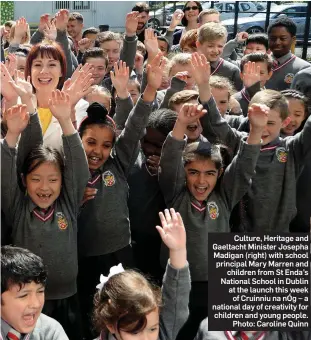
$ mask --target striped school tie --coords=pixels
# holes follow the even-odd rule
[[[7,335],[7,339],[10,340],[20,340],[21,336],[21,334],[15,330],[11,328]]]

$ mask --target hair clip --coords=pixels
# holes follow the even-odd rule
[[[95,287],[101,291],[103,288],[105,284],[109,279],[110,278],[115,275],[121,273],[125,271],[121,263],[116,266],[111,267],[109,273],[108,277],[105,277],[105,276],[101,274],[100,277],[100,283]]]

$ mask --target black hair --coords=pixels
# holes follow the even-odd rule
[[[82,38],[86,38],[84,37],[88,34],[98,34],[100,32],[99,29],[98,29],[94,27],[89,27],[91,28],[87,28],[82,34]]]
[[[39,145],[31,150],[31,151],[27,156],[22,166],[22,173],[24,177],[36,169],[41,165],[46,162],[53,163],[57,165],[60,169],[62,176],[64,172],[64,159],[62,155],[61,155],[59,151],[53,148],[42,145]]]
[[[263,62],[267,64],[268,73],[269,72],[270,72],[272,68],[273,64],[273,61],[271,57],[265,53],[255,52],[256,53],[251,53],[243,56],[243,57],[241,60],[240,68],[241,72],[243,72],[245,64],[250,61],[251,62]]]
[[[136,3],[134,7],[133,6],[132,11],[136,11],[140,13],[145,12],[148,14],[149,14],[150,9],[148,4],[147,3],[139,2],[137,3]]]
[[[1,249],[1,293],[3,293],[8,290],[9,290],[10,286],[17,284],[21,288],[26,284],[33,282],[37,284],[41,284],[44,286],[46,285],[47,275],[47,271],[45,267],[41,258],[28,250],[22,248],[10,246],[2,246]]]
[[[245,45],[247,46],[250,43],[255,43],[260,44],[265,46],[266,50],[270,49],[269,48],[269,45],[268,38],[267,34],[263,33],[255,33],[255,34],[248,35],[250,36],[246,39]]]
[[[149,117],[147,128],[151,128],[156,129],[161,132],[164,136],[168,135],[170,131],[172,131],[174,126],[177,119],[177,113],[171,109],[163,108],[153,111]]]
[[[104,105],[101,104],[97,102],[93,102],[87,109],[86,111],[87,113],[87,117],[83,119],[80,125],[79,130],[79,134],[81,138],[83,137],[84,133],[88,126],[93,125],[99,125],[103,127],[105,126],[109,128],[114,132],[114,136],[113,143],[115,142],[116,134],[116,128],[115,124],[113,120],[108,114],[108,112]]]
[[[201,3],[199,2],[201,1],[187,1],[185,4],[183,9],[182,9],[185,14],[185,8],[189,6],[186,5],[190,2],[192,2],[196,3],[197,7],[198,5],[199,13],[203,10]],[[186,27],[187,27],[188,23],[188,21],[185,17],[184,15],[181,21],[182,25]]]
[[[278,27],[285,27],[292,37],[295,36],[296,36],[297,27],[294,21],[288,17],[286,16],[280,16],[280,17],[276,19],[276,20],[269,24],[267,31],[269,36],[273,28]]]
[[[169,52],[170,46],[169,42],[167,38],[163,36],[157,36],[157,40],[165,42],[167,45],[167,52]]]

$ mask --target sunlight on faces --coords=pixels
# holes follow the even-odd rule
[[[200,120],[197,120],[196,122],[192,124],[187,126],[186,134],[188,138],[188,142],[192,142],[196,141],[199,137],[203,130],[202,126],[201,125]],[[180,103],[182,104],[178,104],[174,105],[173,110],[177,112],[178,115],[184,103]],[[187,104],[197,104],[198,102],[199,101],[192,99],[194,100],[191,100],[187,101]]]
[[[287,126],[282,129],[283,133],[289,136],[293,135],[296,130],[300,127],[305,117],[306,112],[305,111],[305,107],[301,100],[293,98],[287,98],[289,104],[289,108],[290,116],[291,120]]]
[[[1,318],[17,331],[21,333],[31,333],[34,328],[42,310],[44,303],[44,288],[41,284],[37,284],[34,282],[26,284],[20,288],[20,286],[16,284],[12,285],[8,290],[1,294]]]
[[[111,150],[113,146],[114,133],[109,127],[96,124],[89,125],[84,132],[82,139],[83,146],[86,154],[90,170],[95,170],[99,168],[106,162],[110,155]]]
[[[206,200],[215,187],[218,179],[222,172],[222,170],[217,170],[214,163],[210,158],[205,160],[196,160],[189,163],[185,165],[186,177],[187,187],[190,192],[197,201],[201,202]]]
[[[229,109],[230,97],[228,90],[229,89],[224,88],[222,89],[211,87],[211,91],[212,95],[213,96],[216,103],[216,105],[221,115],[224,116]]]
[[[209,22],[221,23],[220,22],[220,14],[212,13],[214,14],[209,14],[203,15],[202,19],[201,20],[200,26],[201,26]]]
[[[108,57],[109,62],[108,66],[110,70],[114,65],[114,63],[118,61],[120,58],[121,48],[120,43],[114,40],[110,40],[112,41],[107,41],[100,43],[100,48],[102,48],[107,55]]]
[[[199,13],[199,9],[194,10],[192,9],[188,11],[185,11],[185,18],[190,22],[197,22],[197,20]],[[198,7],[196,3],[194,2],[187,2],[186,5],[186,7]]]
[[[272,69],[269,73],[268,70],[267,63],[263,62],[255,62],[256,68],[256,70],[259,65],[260,67],[260,84],[261,88],[263,88],[268,80],[270,79],[273,73]],[[240,76],[243,82],[244,75],[243,77],[243,71],[242,73],[241,71]],[[247,65],[244,65],[244,69],[245,71],[245,66]]]
[[[30,173],[26,175],[26,186],[28,194],[31,199],[35,204],[41,208],[45,209],[51,206],[54,202],[59,196],[61,191],[62,179],[62,175],[59,167],[57,164],[50,162],[44,162]]]
[[[120,330],[120,334],[113,326],[108,326],[109,331],[115,336],[117,340],[157,340],[159,335],[159,310],[157,307],[156,309],[152,311],[146,315],[147,323],[145,328],[141,331],[137,333],[133,334]]]
[[[92,77],[94,80],[92,84],[93,85],[100,85],[102,82],[105,76],[106,72],[106,64],[105,59],[101,58],[95,58],[91,57],[86,59],[86,62],[92,66],[92,69],[89,71],[92,73]]]
[[[62,76],[60,61],[52,59],[47,56],[43,56],[43,59],[40,55],[34,59],[32,64],[31,71],[31,80],[32,84],[37,91],[47,91],[49,92],[54,90],[57,88],[59,81]]]
[[[263,145],[265,145],[271,142],[276,139],[279,135],[282,128],[284,128],[288,125],[290,121],[290,117],[288,117],[284,120],[282,121],[279,111],[272,109],[269,110],[268,120],[267,124],[262,133],[261,139],[263,140]]]
[[[191,70],[191,66],[189,61],[189,64],[183,65],[178,63],[173,66],[170,71],[169,77],[171,78],[175,75],[180,72],[186,72],[188,73],[186,83],[186,85],[184,89],[192,90],[195,86],[195,81],[192,75]]]
[[[223,51],[226,42],[226,38],[223,38],[211,41],[206,41],[201,44],[202,43],[197,42],[197,46],[198,52],[204,54],[207,60],[207,61],[211,62],[218,61]]]
[[[279,26],[272,28],[272,29],[268,37],[269,41],[269,47],[271,51],[276,58],[279,58],[285,55],[290,52],[292,44],[297,39],[294,37],[292,37],[285,27]]]
[[[267,53],[266,47],[264,45],[253,42],[247,44],[244,50],[244,55],[246,55],[252,53],[258,53],[262,52],[263,53]]]
[[[77,20],[70,20],[67,25],[67,31],[70,36],[74,39],[78,37],[81,33],[84,26],[82,22],[80,22]]]

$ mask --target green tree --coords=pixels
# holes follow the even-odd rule
[[[14,18],[14,1],[1,1],[0,3],[1,21],[1,25],[5,23],[6,21],[15,19]]]

